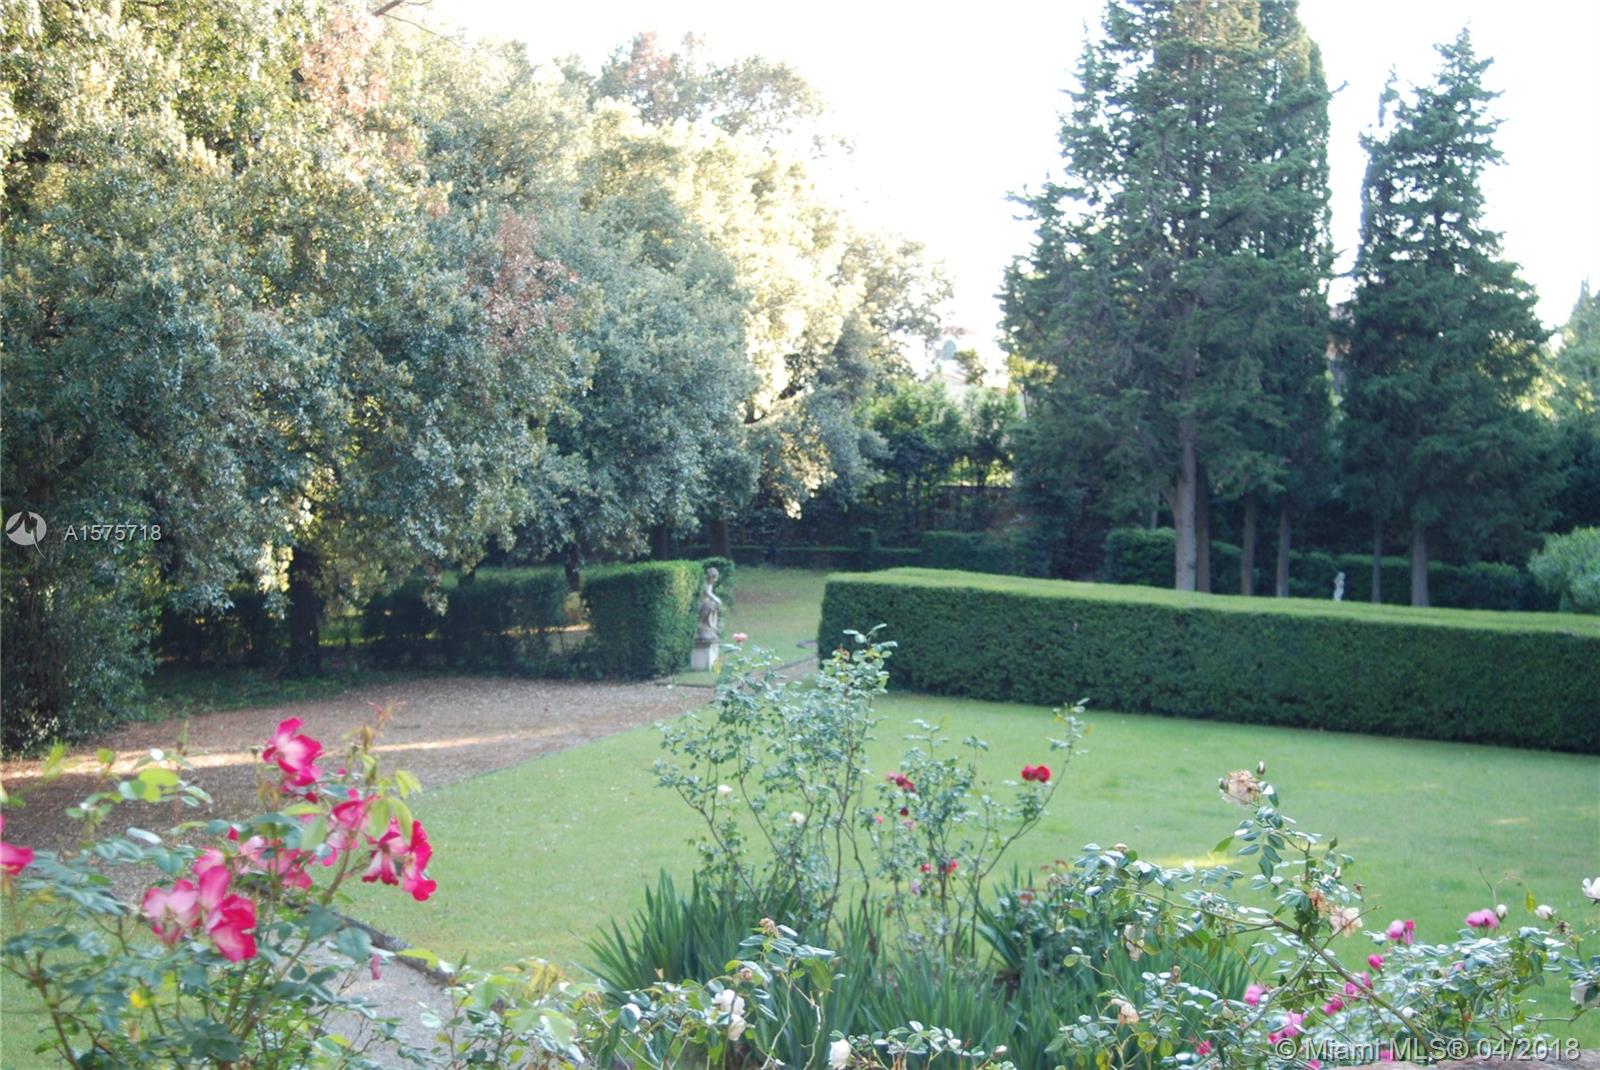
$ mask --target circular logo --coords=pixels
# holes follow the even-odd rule
[[[5,522],[5,534],[13,542],[22,546],[34,546],[43,541],[47,531],[46,521],[37,513],[20,511],[11,515]]]

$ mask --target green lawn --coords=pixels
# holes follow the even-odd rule
[[[1600,836],[1600,761],[1583,756],[1090,711],[1091,732],[1043,823],[1013,857],[1030,866],[1069,856],[1085,842],[1128,842],[1147,858],[1169,864],[1205,860],[1211,846],[1233,829],[1240,811],[1217,796],[1218,775],[1265,759],[1288,812],[1310,830],[1335,833],[1356,860],[1378,925],[1394,917],[1415,917],[1423,939],[1448,937],[1467,913],[1500,899],[1516,908],[1523,898],[1520,879],[1569,919],[1591,915],[1578,883],[1593,867]],[[490,963],[531,954],[582,965],[585,939],[604,921],[631,912],[660,866],[685,876],[692,864],[690,813],[668,793],[651,785],[658,734],[647,727],[424,795],[415,802],[436,850],[432,871],[441,885],[433,901],[418,905],[389,888],[361,888],[353,908],[374,924],[446,956]],[[937,719],[953,738],[976,733],[993,744],[985,767],[995,778],[1014,777],[1022,763],[1046,759],[1047,712],[1033,707],[894,694],[880,707],[887,717],[872,760],[887,770],[914,718]],[[1591,1018],[1579,1031],[1588,1043],[1600,1042],[1600,1024]],[[1547,1008],[1559,1012],[1566,988],[1560,985]]]

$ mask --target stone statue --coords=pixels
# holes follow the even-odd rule
[[[715,567],[707,568],[705,584],[699,604],[699,624],[696,641],[716,643],[720,640],[719,618],[722,602],[713,590],[719,578],[719,572]]]
[[[700,599],[698,613],[698,625],[691,657],[691,668],[698,670],[710,669],[715,666],[719,656],[720,631],[719,622],[722,601],[715,593],[714,588],[720,574],[716,568],[707,568],[705,583]]]
[[[1333,595],[1334,602],[1342,602],[1344,597],[1345,585],[1345,573],[1340,571],[1336,574]]]

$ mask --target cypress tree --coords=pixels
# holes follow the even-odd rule
[[[1522,404],[1536,375],[1542,330],[1535,316],[1533,290],[1501,256],[1501,236],[1485,227],[1481,176],[1502,158],[1492,141],[1498,122],[1488,113],[1495,96],[1482,82],[1490,61],[1477,59],[1466,31],[1438,50],[1443,61],[1435,81],[1402,100],[1391,82],[1382,104],[1395,105],[1392,120],[1363,142],[1369,154],[1350,328],[1343,456],[1350,490],[1374,519],[1375,552],[1381,552],[1383,525],[1392,518],[1410,530],[1413,605],[1427,605],[1430,547],[1443,532],[1460,548],[1504,542],[1540,522],[1551,490],[1544,456],[1549,444],[1536,417]]]

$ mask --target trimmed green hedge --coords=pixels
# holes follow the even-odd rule
[[[565,624],[564,604],[569,590],[564,570],[557,567],[482,571],[461,579],[449,596],[447,610],[439,626],[440,646],[448,664],[459,667],[539,669],[549,658],[551,633]]]
[[[1555,610],[1555,601],[1541,591],[1525,571],[1506,564],[1480,563],[1464,566],[1433,562],[1429,566],[1430,598],[1437,607],[1510,611]],[[1174,533],[1171,529],[1117,528],[1106,535],[1101,578],[1104,582],[1170,588],[1173,579]],[[1291,551],[1290,597],[1331,600],[1337,572],[1346,572],[1345,600],[1367,602],[1370,594],[1371,555]],[[1240,549],[1232,544],[1214,541],[1211,546],[1213,592],[1223,594],[1239,594]],[[1404,557],[1383,557],[1380,565],[1384,604],[1407,605],[1410,595],[1410,563]],[[1274,585],[1276,546],[1270,542],[1258,547],[1255,575],[1257,595],[1271,595]]]
[[[971,571],[996,574],[1027,575],[1033,571],[1030,565],[1031,552],[1020,540],[985,532],[929,531],[922,534],[918,564],[922,567]]]
[[[1292,599],[1259,599],[918,569],[828,579],[819,634],[821,652],[840,646],[844,630],[886,625],[881,637],[899,642],[891,666],[896,686],[969,697],[1054,705],[1087,696],[1094,706],[1159,714],[1600,753],[1600,621],[1585,617],[1381,606]]]
[[[679,560],[603,566],[584,571],[582,596],[587,607],[591,633],[583,655],[590,670],[603,677],[650,678],[686,668],[697,624],[698,595],[705,578],[701,562]]]
[[[439,658],[453,667],[540,671],[548,664],[551,632],[565,625],[564,604],[568,589],[563,569],[556,567],[505,569],[483,569],[468,577],[444,576],[439,588],[447,604],[443,616],[426,602],[427,580],[415,577],[393,591],[371,600],[364,611],[362,630],[372,657],[384,664],[408,664]]]
[[[443,619],[424,599],[429,587],[427,579],[413,577],[397,588],[369,600],[363,611],[361,634],[367,642],[366,651],[377,662],[387,665],[400,665],[418,662],[436,651],[435,637]],[[450,574],[441,580],[442,591],[447,596],[456,586],[456,577]]]

